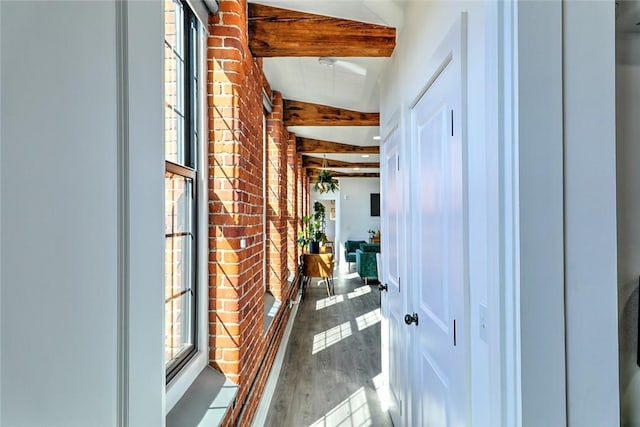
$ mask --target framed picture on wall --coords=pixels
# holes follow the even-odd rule
[[[380,193],[371,193],[370,196],[370,208],[371,216],[374,217],[379,217],[380,215]]]

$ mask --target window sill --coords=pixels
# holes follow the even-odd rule
[[[235,398],[239,386],[226,379],[224,375],[210,367],[206,366],[186,392],[166,416],[166,427],[185,427],[218,426]]]
[[[281,301],[276,300],[274,296],[270,292],[265,292],[264,297],[264,334],[266,334],[281,305]]]

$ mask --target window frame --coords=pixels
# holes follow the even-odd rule
[[[270,293],[267,256],[269,252],[268,243],[268,217],[267,202],[269,185],[268,184],[268,150],[269,148],[267,126],[267,111],[263,108],[262,113],[262,188],[263,203],[262,216],[263,227],[262,228],[263,258],[262,262],[263,282],[263,293]]]
[[[198,139],[200,135],[200,105],[198,93],[201,87],[201,70],[199,64],[201,31],[195,14],[185,0],[173,0],[173,3],[180,3],[182,10],[182,35],[178,35],[176,30],[176,39],[182,43],[182,57],[184,69],[180,80],[177,80],[177,85],[182,85],[183,111],[184,122],[181,131],[182,141],[175,142],[182,145],[184,159],[181,164],[166,159],[165,151],[165,177],[178,176],[191,180],[192,200],[190,221],[192,225],[193,237],[190,244],[191,262],[190,280],[191,298],[190,305],[191,311],[189,316],[185,317],[190,323],[190,339],[192,344],[170,361],[165,360],[165,366],[166,384],[172,381],[193,359],[199,353],[199,310],[199,240],[198,213],[200,205],[198,184],[199,178],[198,167]],[[168,44],[165,37],[164,43],[165,49]],[[176,98],[181,96],[176,92]],[[165,311],[167,301],[165,296]],[[172,51],[177,54],[172,46]],[[176,161],[180,161],[178,155]]]

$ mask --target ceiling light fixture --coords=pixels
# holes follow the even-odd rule
[[[325,66],[330,67],[334,65],[336,61],[334,58],[326,57],[320,57],[319,56],[318,61],[320,64]]]
[[[373,135],[373,140],[376,140],[377,141],[381,139],[382,138],[378,135],[374,136]]]
[[[371,157],[367,154],[364,154],[360,156],[363,158],[367,158]]]
[[[367,75],[368,71],[365,66],[355,62],[351,61],[347,61],[325,56],[326,57],[319,57],[318,60],[319,64],[328,68],[334,70],[334,66],[338,66],[343,72],[349,72],[357,75],[363,77]]]

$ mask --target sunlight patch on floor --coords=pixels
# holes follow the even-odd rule
[[[316,311],[323,309],[344,301],[344,295],[336,295],[329,297],[320,299],[316,301]]]
[[[371,287],[367,285],[366,285],[354,289],[353,291],[348,293],[347,295],[349,299],[351,299],[367,294],[371,292]]]
[[[359,274],[356,272],[352,273],[342,274],[340,276],[340,279],[345,279],[343,280],[350,279],[354,279],[359,277]]]
[[[389,402],[388,391],[384,384],[384,378],[382,373],[380,373],[373,377],[372,380],[380,403],[380,407],[383,412],[387,412],[389,407]]]
[[[312,351],[313,355],[352,335],[351,323],[348,321],[337,326],[316,334],[314,336]]]
[[[373,425],[364,387],[361,387],[350,396],[324,415],[324,416],[309,426],[311,427],[365,427]]]
[[[357,317],[356,316],[356,321],[359,332],[371,326],[380,322],[381,318],[380,308],[373,309],[374,310]]]

